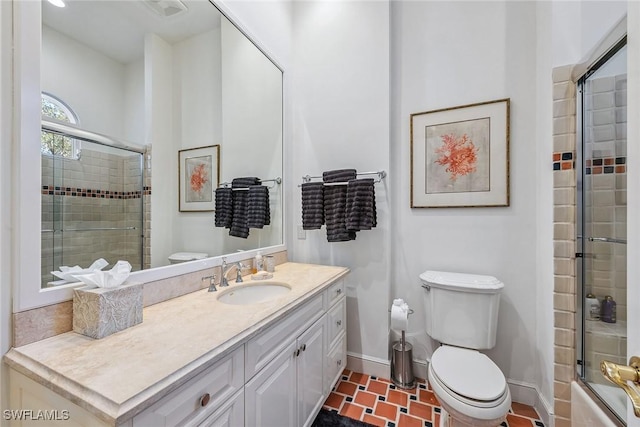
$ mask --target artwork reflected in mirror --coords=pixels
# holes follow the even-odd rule
[[[63,10],[42,2],[42,37],[41,74],[43,126],[41,145],[42,175],[41,271],[43,288],[65,284],[50,273],[69,266],[85,269],[102,257],[112,266],[119,260],[126,260],[137,270],[173,264],[176,253],[214,256],[283,244],[282,186],[269,187],[271,223],[241,240],[214,226],[214,191],[222,181],[231,182],[235,177],[254,176],[267,180],[282,176],[282,71],[207,0],[184,0],[179,3],[185,7],[164,9],[155,2],[137,1],[90,1],[71,0]],[[56,130],[46,129],[44,118],[58,124]],[[65,133],[60,126],[68,126],[73,132]],[[188,154],[179,163],[175,158]]]
[[[182,212],[197,211],[214,211],[215,205],[213,197],[213,193],[219,184],[219,145],[202,147],[184,150],[179,150],[179,209]]]

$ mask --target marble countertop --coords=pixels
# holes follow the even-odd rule
[[[72,401],[108,423],[122,423],[148,407],[164,395],[182,385],[214,361],[228,354],[245,341],[325,289],[332,283],[348,273],[347,268],[295,263],[277,265],[273,280],[289,283],[292,288],[287,294],[262,303],[247,305],[229,305],[217,301],[218,293],[209,293],[204,289],[145,308],[142,323],[99,340],[70,332],[10,350],[3,358],[12,368]],[[245,283],[251,282],[250,276],[245,276]]]

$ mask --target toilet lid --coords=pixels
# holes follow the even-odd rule
[[[207,257],[206,253],[183,252],[179,252],[171,255],[168,258],[172,260],[185,261],[195,260],[198,259],[203,259]]]
[[[448,346],[440,346],[431,357],[432,371],[446,387],[457,394],[476,401],[493,401],[499,398],[505,393],[506,381],[501,371],[487,356],[475,350],[466,349]]]

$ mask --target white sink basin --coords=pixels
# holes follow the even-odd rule
[[[249,283],[242,285],[231,285],[229,289],[225,289],[217,298],[222,303],[234,305],[243,305],[261,303],[286,294],[291,290],[290,285],[282,282],[271,281],[267,282],[259,282]]]

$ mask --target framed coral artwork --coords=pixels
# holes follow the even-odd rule
[[[492,101],[411,114],[411,208],[509,206],[509,141],[510,99]]]
[[[213,211],[215,206],[214,193],[219,184],[220,145],[212,145],[210,146],[179,150],[178,154],[179,165],[178,169],[179,177],[179,212],[200,211]]]

